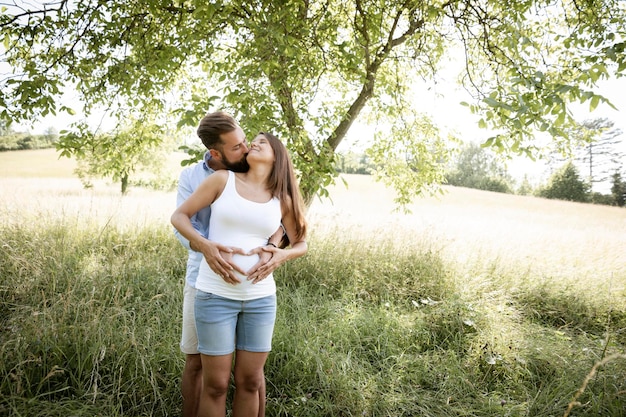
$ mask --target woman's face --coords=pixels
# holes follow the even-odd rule
[[[274,162],[274,153],[273,149],[270,144],[268,139],[264,135],[260,134],[255,137],[255,139],[249,144],[249,150],[247,158],[250,163],[251,155],[253,160]]]

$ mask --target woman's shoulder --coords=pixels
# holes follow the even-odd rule
[[[222,170],[218,170],[211,174],[209,177],[215,177],[215,180],[226,181],[231,173],[231,171],[223,169]]]
[[[225,170],[217,170],[212,173],[205,178],[203,182],[206,186],[224,186],[228,179],[229,171]]]

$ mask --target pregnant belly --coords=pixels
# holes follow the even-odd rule
[[[233,262],[238,266],[244,271],[246,272],[254,265],[259,261],[259,256],[255,254],[251,255],[244,255],[234,254],[233,257]],[[245,280],[245,276],[240,274],[236,272],[235,275],[241,280]]]

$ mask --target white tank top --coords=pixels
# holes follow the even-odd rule
[[[239,195],[236,189],[236,179],[234,173],[229,171],[228,178],[224,189],[221,194],[211,205],[210,225],[208,238],[213,241],[218,242],[227,246],[240,247],[246,252],[259,246],[263,246],[267,243],[268,239],[280,226],[281,216],[280,201],[275,197],[265,203],[259,203],[248,200]],[[272,274],[257,284],[253,284],[243,275],[235,273],[241,283],[234,285],[227,283],[209,267],[203,256],[196,285],[199,290],[235,300],[250,300],[260,298],[274,294],[276,290],[275,282]],[[247,256],[239,255],[234,255],[232,260],[245,271],[257,263],[259,259],[258,255]]]

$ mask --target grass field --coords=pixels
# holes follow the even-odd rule
[[[626,209],[446,187],[443,197],[416,198],[409,215],[394,211],[393,192],[363,176],[348,176],[348,189],[340,183],[330,188],[331,200],[315,201],[308,211],[311,233],[309,255],[282,267],[277,276],[281,300],[273,350],[266,368],[268,381],[268,416],[539,416],[620,416],[626,405]],[[101,182],[86,190],[71,175],[72,161],[55,159],[54,151],[0,153],[0,326],[0,415],[115,415],[176,415],[182,357],[177,349],[180,291],[185,254],[172,236],[168,219],[175,205],[175,193],[133,188],[122,198],[116,186]]]
[[[405,214],[393,204],[394,192],[373,181],[370,176],[346,175],[347,188],[341,180],[330,188],[330,199],[315,200],[309,211],[312,233],[336,233],[353,239],[394,240],[404,247],[428,248],[455,262],[466,265],[486,265],[496,262],[502,267],[522,269],[539,279],[558,281],[560,285],[594,289],[606,295],[626,293],[623,282],[616,278],[626,276],[626,210],[622,208],[569,202],[495,193],[456,187],[445,187],[445,195],[436,197],[417,197],[409,207],[411,213]],[[21,221],[22,217],[62,213],[66,217],[129,227],[134,227],[154,223],[169,225],[169,216],[174,208],[175,192],[155,191],[134,187],[127,196],[121,197],[117,186],[101,181],[92,189],[84,189],[71,172],[76,163],[66,158],[58,159],[54,150],[47,150],[0,153],[0,166],[3,170],[0,180],[0,200],[6,212],[14,213],[3,221]],[[176,172],[181,155],[174,155],[169,162],[169,171]]]
[[[576,280],[592,274],[602,281],[610,281],[612,275],[626,273],[626,248],[626,226],[626,209],[488,192],[463,188],[445,187],[445,195],[438,197],[417,197],[410,207],[411,214],[403,214],[393,203],[394,192],[375,182],[368,176],[346,175],[347,188],[340,180],[330,190],[331,199],[314,201],[308,213],[314,232],[336,230],[349,236],[378,235],[421,245],[426,243],[462,262],[490,261],[497,258],[504,263],[523,263],[540,275]],[[135,188],[125,197],[121,198],[117,186],[99,182],[93,190],[83,189],[72,173],[75,162],[66,158],[58,159],[54,150],[47,150],[0,153],[0,202],[19,213],[52,209],[57,212],[126,224],[142,224],[153,221],[167,223],[175,201],[175,194]],[[171,172],[177,172],[181,155],[173,155],[167,166]]]
[[[42,149],[38,150],[19,151],[9,152],[0,152],[0,178],[17,177],[29,178],[46,177],[58,177],[65,178],[72,177],[73,171],[77,165],[74,161],[67,158],[59,158],[59,155],[52,149]]]

